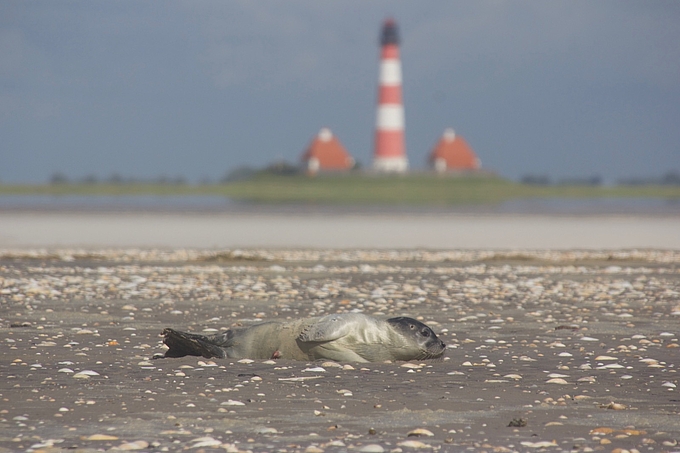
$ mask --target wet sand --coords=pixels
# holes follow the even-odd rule
[[[678,394],[678,321],[680,317],[680,253],[671,251],[534,252],[530,253],[362,250],[244,250],[240,251],[58,250],[17,250],[0,254],[0,451],[103,451],[115,449],[153,451],[355,452],[380,451],[548,451],[663,452],[680,451],[680,398]],[[235,323],[249,324],[265,320],[354,311],[380,316],[407,315],[423,319],[449,346],[444,360],[431,362],[352,364],[224,360],[195,358],[153,359],[164,351],[158,333],[167,326],[198,332],[216,332]]]
[[[0,248],[29,247],[197,247],[202,248],[219,247],[390,248],[477,249],[596,249],[649,248],[680,249],[680,216],[577,215],[499,214],[482,215],[417,213],[412,212],[367,214],[294,212],[290,213],[197,213],[187,214],[167,212],[131,213],[0,211]]]

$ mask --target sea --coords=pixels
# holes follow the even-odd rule
[[[493,204],[429,205],[335,205],[311,203],[283,203],[271,204],[246,202],[213,195],[162,196],[148,195],[0,195],[0,211],[41,212],[114,212],[229,213],[264,213],[307,214],[311,213],[384,214],[404,213],[413,214],[476,214],[591,215],[680,215],[680,200],[659,198],[543,198],[515,199]]]

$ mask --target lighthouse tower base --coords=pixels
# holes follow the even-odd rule
[[[405,173],[408,169],[408,161],[406,157],[378,157],[374,159],[373,164],[373,168],[376,172],[387,173]]]

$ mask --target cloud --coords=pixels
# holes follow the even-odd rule
[[[360,79],[372,73],[373,67],[358,62],[373,62],[377,47],[374,43],[377,27],[376,23],[371,23],[369,43],[362,37],[366,34],[365,21],[352,19],[355,12],[345,4],[309,2],[252,2],[208,3],[188,11],[204,36],[204,47],[198,59],[215,84],[222,88],[246,86],[250,89],[279,89],[291,84],[309,89],[322,89],[342,87],[346,90],[361,84]]]
[[[31,57],[35,52],[26,40],[23,34],[17,28],[11,29],[0,29],[0,77],[7,79],[22,75],[29,66],[29,62],[32,58]]]
[[[650,84],[661,87],[677,87],[677,75],[680,71],[680,27],[676,26],[680,18],[680,9],[647,7],[641,4],[622,2],[521,2],[491,1],[451,4],[412,27],[407,33],[404,47],[411,59],[410,75],[415,79],[432,80],[445,73],[456,74],[459,82],[471,86],[483,87],[497,80],[519,73],[526,74],[550,67],[559,72],[566,78],[573,77],[582,83],[605,83],[617,82]]]
[[[125,148],[141,162],[133,171],[157,171],[153,163],[160,154],[165,162],[179,162],[188,147],[205,150],[202,162],[265,162],[275,153],[291,155],[322,125],[330,125],[359,156],[370,154],[378,70],[378,38],[381,21],[392,15],[400,25],[409,153],[423,152],[446,126],[453,126],[470,141],[486,163],[510,175],[552,164],[560,172],[566,164],[600,158],[611,148],[622,156],[618,162],[623,167],[644,147],[648,168],[664,168],[677,160],[677,128],[672,120],[678,116],[680,57],[680,3],[671,1],[585,0],[528,1],[482,0],[471,2],[386,0],[327,2],[308,0],[229,1],[105,2],[0,1],[0,134],[14,139],[16,152],[73,152],[73,166],[99,155],[100,163],[119,158],[122,173],[131,160],[118,151]],[[199,169],[201,159],[191,159]]]
[[[49,67],[48,60],[42,51],[29,41],[21,30],[14,28],[0,29],[0,83],[6,87],[19,87],[47,85],[51,84],[52,72]],[[59,102],[54,98],[42,96],[29,89],[10,89],[0,89],[0,117],[9,118],[17,115],[32,118],[45,118],[55,115],[59,110]]]
[[[414,83],[428,85],[444,83],[448,75],[454,76],[460,87],[480,90],[513,77],[543,77],[570,78],[579,83],[636,83],[675,88],[680,70],[680,26],[680,9],[669,2],[667,8],[632,2],[602,2],[570,1],[546,2],[522,1],[428,2],[424,5],[407,2],[320,2],[299,0],[283,2],[221,2],[181,3],[177,10],[192,21],[201,38],[197,60],[210,80],[221,89],[236,87],[259,90],[278,89],[292,85],[309,90],[332,89],[355,90],[373,86],[376,77],[377,39],[381,20],[392,14],[401,27],[403,38],[404,75]]]

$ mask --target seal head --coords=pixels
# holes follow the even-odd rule
[[[340,314],[328,315],[308,323],[297,338],[298,347],[307,354],[310,359],[327,359],[339,361],[370,362],[421,360],[440,358],[444,354],[446,346],[429,327],[421,322],[409,317],[398,317],[385,320],[357,313],[358,314]]]
[[[438,338],[432,329],[425,324],[419,321],[409,317],[395,317],[386,320],[393,328],[404,336],[413,339],[418,346],[421,352],[411,359],[420,360],[438,358],[442,356],[446,348],[445,343]]]

